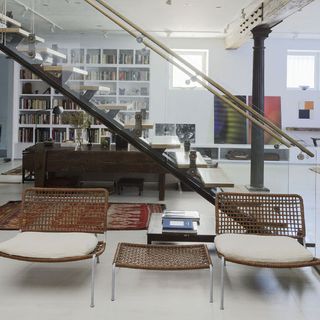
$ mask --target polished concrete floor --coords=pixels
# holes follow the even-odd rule
[[[320,285],[319,276],[312,268],[275,270],[247,267],[229,263],[226,268],[225,289],[225,311],[219,311],[219,296],[220,262],[215,253],[214,244],[208,245],[214,264],[214,302],[209,304],[209,271],[197,271],[166,272],[117,269],[116,301],[110,302],[111,280],[111,263],[118,242],[123,241],[141,243],[146,243],[146,231],[108,231],[107,236],[107,249],[97,268],[96,281],[96,308],[89,308],[90,290],[90,262],[86,261],[70,263],[52,264],[31,263],[0,259],[0,319],[12,320],[19,319],[27,320],[44,319],[64,320],[75,319],[112,319],[116,320],[135,319],[183,319],[264,320],[288,319],[293,320],[317,320],[320,316]],[[214,207],[193,192],[180,192],[169,186],[166,192],[166,207],[172,209],[193,209],[202,212],[212,213],[212,220],[214,224]],[[21,185],[19,178],[6,181],[6,176],[0,176],[0,205],[10,200],[20,199],[22,190],[32,184]],[[135,202],[157,202],[157,192],[153,185],[147,185],[143,197],[138,197],[136,190],[127,190],[120,196],[111,194],[110,201]],[[288,180],[280,177],[288,168],[268,168],[266,178],[268,185],[273,185],[274,192],[279,192],[288,187]],[[228,173],[232,174],[237,183],[243,183],[241,176],[247,175],[248,167],[237,168],[228,164],[224,166]],[[301,181],[305,181],[305,175],[309,174],[308,169],[300,167],[293,171]],[[0,231],[0,242],[15,235],[14,231]],[[4,171],[19,163],[0,164],[0,171]],[[316,194],[312,193],[311,199],[307,206],[314,207]],[[304,182],[299,184],[302,193],[306,193]]]

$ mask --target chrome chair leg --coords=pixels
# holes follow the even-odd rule
[[[211,264],[210,267],[210,303],[213,303],[213,268]]]
[[[225,263],[225,259],[226,258],[222,257],[221,262],[221,294],[220,309],[223,310],[224,310],[224,273]]]
[[[94,289],[95,273],[96,256],[95,253],[92,258],[91,271],[92,271],[91,274],[91,302],[90,307],[94,307]]]
[[[111,297],[111,301],[114,301],[115,299],[115,264],[113,264],[112,267],[112,288]]]

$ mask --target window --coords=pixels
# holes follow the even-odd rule
[[[190,63],[195,67],[200,70],[207,75],[208,71],[208,50],[173,50],[178,54],[184,59]],[[170,71],[170,75],[171,81],[170,86],[172,89],[181,88],[203,88],[198,82],[190,80],[190,77],[183,72],[178,67],[171,65]],[[179,64],[181,62],[177,61]]]
[[[301,88],[301,86],[307,86],[310,88],[315,89],[317,86],[317,74],[318,74],[317,70],[318,66],[319,54],[315,52],[311,52],[304,51],[299,52],[288,52],[287,59],[287,88]]]

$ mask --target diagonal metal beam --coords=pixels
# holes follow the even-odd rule
[[[205,189],[201,183],[189,175],[179,170],[171,161],[167,161],[166,157],[151,148],[149,144],[140,139],[135,138],[135,136],[128,131],[124,129],[122,125],[103,111],[98,109],[95,105],[69,88],[61,85],[60,80],[43,70],[41,66],[32,64],[32,60],[21,56],[17,50],[1,43],[0,46],[0,50],[20,64],[31,71],[48,84],[78,105],[85,111],[99,120],[103,124],[119,135],[139,150],[147,155],[154,160],[165,169],[191,188],[208,201],[213,204],[215,203],[215,194],[211,190]]]

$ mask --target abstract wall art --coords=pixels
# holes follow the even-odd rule
[[[219,98],[215,96],[214,101],[214,142],[217,144],[247,144],[247,123],[246,118],[230,107],[223,101]],[[246,96],[240,95],[242,96],[236,96],[244,102],[246,102]]]

